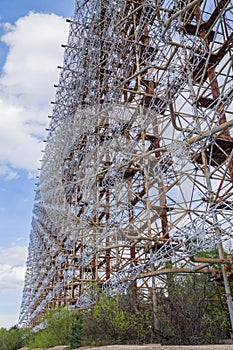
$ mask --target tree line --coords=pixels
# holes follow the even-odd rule
[[[229,331],[230,327],[228,314],[221,292],[221,285],[216,286],[213,282],[209,282],[208,277],[204,275],[191,274],[183,277],[169,275],[166,288],[156,292],[156,312],[151,302],[152,298],[145,298],[140,292],[135,294],[133,289],[128,290],[127,294],[117,296],[113,298],[108,298],[101,294],[97,303],[91,308],[84,310],[69,310],[65,308],[50,310],[45,314],[43,321],[46,327],[35,333],[28,329],[20,329],[15,326],[8,330],[0,328],[0,350],[16,350],[26,345],[30,349],[42,347],[51,347],[59,345],[70,345],[72,350],[81,346],[90,345],[94,346],[116,344],[143,344],[148,343],[177,344],[204,344],[219,343],[222,339],[231,337]]]

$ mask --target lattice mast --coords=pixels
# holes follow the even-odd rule
[[[232,184],[233,176],[232,125],[232,98],[233,94],[232,73],[233,1],[221,0],[169,1],[93,0],[89,1],[77,1],[74,17],[70,22],[70,31],[59,82],[36,195],[20,320],[21,325],[38,325],[46,309],[67,305],[78,308],[89,306],[95,302],[101,288],[110,296],[122,292],[130,286],[134,295],[138,289],[148,297],[155,297],[154,289],[162,287],[166,281],[163,276],[171,272],[193,272],[214,273],[213,263],[221,263],[230,316],[233,325],[232,300],[229,281],[231,258],[225,258],[224,249],[231,247],[232,225]],[[200,252],[210,250],[217,246],[220,258],[201,259],[194,256]],[[167,267],[167,262],[172,263],[172,269]]]

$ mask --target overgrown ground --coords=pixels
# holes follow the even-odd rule
[[[176,346],[174,345],[164,346],[157,344],[151,344],[147,345],[113,345],[98,347],[83,347],[73,350],[233,350],[233,344],[231,345],[223,344],[225,345],[208,345],[194,346],[196,345],[188,346]],[[50,348],[45,349],[45,348],[38,349],[38,348],[35,350],[67,350],[67,347],[59,346],[58,347]]]
[[[98,347],[94,348],[88,347],[79,348],[85,350],[91,350],[89,349],[96,350],[233,350],[233,345],[212,345],[192,346],[175,346],[171,345],[167,346],[155,345],[146,345],[142,346],[132,345],[111,345],[113,346]]]
[[[101,347],[94,347],[96,348],[90,347],[84,347],[78,349],[82,350],[233,350],[233,345],[211,345],[193,346],[195,345],[189,346],[173,346],[175,345],[164,346],[156,344],[152,344],[148,345],[141,345],[143,346],[137,345],[113,345]]]

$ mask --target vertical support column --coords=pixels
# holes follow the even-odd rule
[[[105,196],[106,202],[106,209],[105,215],[106,221],[106,225],[109,220],[110,216],[110,190],[108,186],[106,189],[106,198]],[[106,280],[110,278],[111,274],[110,267],[110,258],[111,250],[110,248],[107,248],[105,253],[106,265]],[[107,166],[110,166],[110,156],[108,151],[107,150],[106,160]],[[107,236],[106,241],[106,246],[108,247],[109,245],[109,239]]]
[[[233,339],[233,307],[232,294],[229,281],[227,274],[226,266],[222,263],[221,268],[223,279],[226,296],[231,326],[231,336]],[[213,98],[216,99],[220,97],[220,91],[214,67],[209,67],[207,71],[208,76],[211,90]],[[224,109],[221,103],[218,108],[219,116],[220,114],[219,125],[220,125],[226,122],[226,117]],[[195,9],[195,14],[197,25],[204,23],[201,17],[201,8],[199,3]],[[209,42],[205,35],[206,35],[206,31],[202,29],[199,33],[200,38],[205,42],[207,53],[209,53]],[[224,259],[224,249],[221,241],[218,245],[218,252],[220,259]],[[211,181],[209,177],[209,173],[207,169],[207,165],[204,159],[205,155],[203,153],[203,164],[205,164],[207,180],[207,184],[208,182],[211,187]],[[229,129],[226,129],[222,135],[227,139],[231,138],[230,137]],[[229,168],[232,181],[233,181],[233,164],[232,159]],[[210,187],[209,189],[210,193],[213,193],[213,189]],[[220,234],[219,233],[217,228],[216,235]]]
[[[227,274],[227,265],[222,264],[221,266],[221,270],[222,272],[224,285],[225,289],[226,297],[228,308],[231,326],[231,337],[233,340],[233,307],[232,294],[230,285],[229,280]],[[220,259],[224,259],[224,251],[222,242],[220,242],[218,246],[218,250]]]
[[[134,221],[134,207],[132,203],[132,197],[133,199],[132,192],[132,179],[133,178],[129,177],[128,182],[128,216],[129,224]],[[136,279],[135,279],[132,284],[131,288],[133,301],[136,302],[137,296],[137,283]],[[132,246],[130,248],[130,261],[134,264],[132,265],[136,265],[136,253],[135,248],[136,247]],[[131,133],[127,132],[126,137],[126,143],[129,144],[130,140],[130,134]]]

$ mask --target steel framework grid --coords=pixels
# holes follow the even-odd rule
[[[39,324],[45,311],[62,304],[80,308],[92,305],[97,300],[100,287],[109,296],[124,292],[130,285],[153,297],[155,288],[164,284],[165,280],[163,276],[170,272],[210,272],[212,263],[222,262],[222,271],[231,319],[233,325],[232,300],[227,270],[232,260],[224,258],[224,249],[231,250],[232,223],[232,183],[233,177],[232,124],[232,98],[233,94],[232,71],[233,7],[230,0],[208,1],[168,1],[96,0],[86,1],[78,0],[76,6],[74,17],[70,22],[70,31],[54,105],[35,201],[24,289],[19,324],[34,326]],[[217,246],[220,259],[197,260],[195,253],[210,250]],[[172,262],[173,268],[168,270],[167,262]]]

